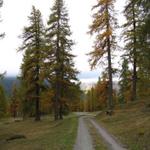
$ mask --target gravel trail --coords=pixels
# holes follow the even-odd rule
[[[79,119],[78,132],[76,143],[74,147],[74,150],[94,150],[91,137],[88,130],[87,126],[84,120],[84,118],[82,115]]]
[[[105,130],[102,126],[92,119],[89,119],[89,120],[92,124],[97,130],[98,134],[100,134],[100,135],[104,140],[108,149],[109,150],[128,150],[126,149],[112,137],[106,130],[106,128]]]

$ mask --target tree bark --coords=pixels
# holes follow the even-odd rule
[[[40,73],[40,67],[39,63],[40,59],[40,51],[39,53],[40,49],[39,35],[39,31],[37,29],[36,34],[36,58],[37,56],[36,61],[36,68],[35,73],[36,71],[36,77],[35,81],[36,81],[35,85],[36,89],[35,88],[36,92],[35,90],[36,97],[36,101],[35,116],[35,121],[40,121],[41,120],[40,117],[40,87],[39,83],[40,77],[39,79]],[[39,24],[37,23],[38,28],[39,28]]]
[[[62,120],[63,120],[63,106],[61,102],[60,102],[59,115],[59,119]]]
[[[112,81],[113,83],[112,78],[112,70],[111,55],[111,47],[110,40],[110,36],[108,36],[107,41],[107,45],[108,59],[108,71],[109,81],[108,96],[108,109],[111,110],[113,109],[113,86]],[[107,31],[108,33],[110,29],[109,16],[107,18]],[[108,7],[107,3],[106,5],[107,15],[109,15]]]
[[[39,66],[37,63],[36,70],[37,75],[36,80],[36,104],[35,117],[35,121],[40,121],[40,89],[38,81],[39,83]]]
[[[62,112],[61,96],[62,87],[61,78],[61,71],[62,73],[61,66],[62,61],[61,63],[60,52],[60,20],[59,22],[60,16],[60,9],[58,5],[58,16],[59,20],[58,18],[57,30],[58,30],[57,35],[57,39],[56,58],[57,62],[56,71],[56,87],[55,91],[56,89],[55,93],[56,91],[55,100],[55,120],[62,119],[63,119]]]
[[[55,121],[58,120],[59,113],[58,110],[59,110],[58,107],[58,99],[57,95],[55,95],[54,104],[54,119]]]
[[[133,102],[134,101],[137,99],[137,65],[136,50],[136,40],[137,42],[136,35],[136,24],[135,15],[134,4],[132,4],[133,16],[133,30],[134,34],[133,32],[134,36],[134,40],[133,43],[134,41],[133,56],[133,71],[132,86],[132,97],[131,97]]]

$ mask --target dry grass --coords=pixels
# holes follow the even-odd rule
[[[103,125],[104,126],[124,144],[128,146],[126,147],[130,150],[150,150],[150,112],[149,108],[146,108],[147,104],[146,105],[147,101],[141,101],[132,103],[119,107],[121,106],[117,106],[115,110],[115,114],[112,116],[106,116],[105,113],[103,113],[97,117],[97,120],[101,122]]]
[[[40,122],[34,122],[33,120],[29,120],[18,122],[11,121],[9,120],[1,122],[0,127],[0,150],[71,150],[73,147],[76,136],[77,128],[77,118],[75,117],[71,117],[67,118],[62,121],[58,121],[56,122],[52,120],[53,119],[48,117],[41,120],[43,121]],[[11,136],[16,134],[20,134],[26,136],[26,139],[20,139],[7,142],[6,139]]]
[[[107,150],[106,144],[103,139],[97,132],[97,131],[89,121],[90,120],[86,120],[90,134],[92,138],[93,142],[93,143],[95,150]]]

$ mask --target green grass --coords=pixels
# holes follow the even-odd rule
[[[72,150],[75,142],[77,131],[77,126],[78,120],[77,122],[77,117],[71,116],[73,117],[69,117],[65,118],[63,121],[56,121],[58,122],[53,121],[53,119],[49,117],[45,118],[40,122],[35,122],[32,120],[28,120],[19,122],[9,121],[1,121],[0,126],[0,150]],[[7,142],[6,143],[6,139],[17,134],[26,135],[26,139],[20,139]]]
[[[115,110],[115,112],[113,116],[107,116],[105,115],[107,114],[103,113],[97,117],[97,120],[100,121],[103,126],[107,128],[110,132],[111,133],[117,137],[122,143],[126,145],[129,150],[150,150],[150,109],[148,108],[146,108],[146,101],[138,101],[140,102],[136,102],[124,105],[122,108],[118,107]]]
[[[98,134],[96,128],[95,130],[95,126],[94,128],[93,125],[87,120],[86,120],[90,134],[92,138],[92,140],[95,150],[107,150],[106,144],[101,136]]]

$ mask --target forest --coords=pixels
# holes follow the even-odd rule
[[[28,132],[37,132],[40,141],[39,150],[71,150],[75,141],[77,134],[77,125],[83,122],[88,128],[94,142],[94,149],[99,150],[103,150],[107,149],[116,150],[128,149],[135,150],[150,150],[150,141],[146,140],[150,138],[150,75],[150,0],[127,0],[123,11],[126,21],[122,26],[118,26],[117,14],[114,6],[116,0],[97,0],[94,6],[91,7],[92,17],[87,34],[94,38],[92,49],[88,51],[89,64],[92,71],[100,67],[103,71],[99,73],[98,81],[86,90],[81,87],[82,83],[78,77],[80,72],[75,64],[75,56],[72,51],[75,42],[72,38],[72,33],[69,21],[69,15],[67,6],[65,4],[65,0],[53,0],[53,5],[45,26],[40,10],[33,6],[31,12],[27,17],[28,23],[23,29],[19,36],[23,43],[18,47],[16,52],[23,54],[22,64],[20,64],[20,74],[16,75],[15,79],[10,79],[6,82],[6,72],[0,74],[0,150],[16,150],[20,149],[19,145],[23,144],[22,149],[38,150],[38,144],[37,137]],[[120,142],[128,146],[116,149],[114,146],[118,144],[113,143],[114,147],[109,148],[107,138],[105,143],[100,139],[105,139],[103,136],[98,140],[97,130],[90,116],[94,117],[98,124],[104,126],[112,134],[117,137]],[[115,67],[114,63],[117,56],[117,51],[122,54],[120,58],[121,68]],[[21,142],[11,144],[3,142],[4,138],[8,141],[19,137],[23,138]],[[78,147],[73,150],[89,150],[85,147]],[[116,33],[118,29],[123,30],[119,38]],[[1,41],[7,33],[0,33]],[[118,39],[122,39],[124,47],[121,46]],[[0,0],[0,8],[6,1]],[[30,137],[28,142],[26,140],[26,135]],[[48,133],[54,135],[55,140]],[[39,133],[40,127],[43,134]],[[28,126],[34,130],[27,129]],[[116,82],[117,88],[114,87]],[[26,146],[30,143],[31,146]],[[16,134],[23,133],[23,135]]]

